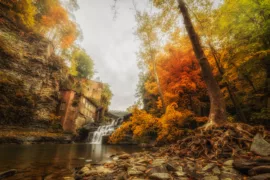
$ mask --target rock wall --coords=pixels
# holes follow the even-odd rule
[[[6,23],[0,25],[0,124],[25,124],[30,122],[43,121],[47,122],[53,119],[56,119],[55,114],[58,105],[59,91],[59,82],[65,76],[67,69],[63,60],[54,54],[53,47],[50,41],[39,35],[32,32],[20,32],[10,23]]]

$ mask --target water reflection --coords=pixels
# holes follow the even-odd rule
[[[74,167],[78,167],[90,162],[95,163],[108,160],[110,155],[122,152],[132,153],[141,150],[136,146],[123,146],[91,144],[42,144],[38,145],[0,145],[0,171],[4,171],[10,169],[17,169],[18,171],[15,177],[9,179],[41,179],[45,177],[48,179],[62,179],[59,177],[71,176],[73,172]]]

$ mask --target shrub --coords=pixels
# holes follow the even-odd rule
[[[169,142],[173,142],[181,138],[182,136],[187,134],[191,130],[189,129],[194,129],[199,126],[204,124],[208,118],[204,117],[195,117],[191,111],[187,110],[180,111],[176,110],[178,107],[176,103],[173,103],[166,108],[166,113],[160,118],[155,117],[143,110],[139,110],[138,108],[134,107],[130,120],[122,124],[110,137],[109,142],[116,143],[124,139],[126,134],[133,133],[133,139],[141,142],[147,140],[155,140],[160,143]]]
[[[176,110],[177,106],[178,107],[176,103],[173,103],[166,108],[166,113],[159,119],[160,129],[159,127],[160,131],[158,133],[157,141],[160,142],[171,142],[175,141],[181,137],[185,132],[184,128],[189,121],[194,120],[194,116],[192,112],[187,110],[185,110],[182,112]]]

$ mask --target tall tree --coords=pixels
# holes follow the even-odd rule
[[[139,36],[141,40],[144,47],[142,51],[141,49],[140,55],[144,62],[145,61],[148,67],[153,69],[153,71],[155,79],[158,89],[159,96],[162,103],[163,114],[164,112],[165,114],[166,107],[163,92],[161,88],[159,77],[157,70],[156,56],[158,51],[158,37],[156,33],[156,27],[153,22],[154,16],[152,16],[147,13],[142,14],[138,12],[137,13],[136,17],[138,24],[137,35]]]
[[[160,79],[157,68],[157,54],[162,51],[161,46],[162,48],[164,42],[166,42],[166,39],[173,26],[177,20],[178,16],[175,12],[174,0],[169,0],[164,3],[160,3],[156,1],[151,2],[151,5],[157,6],[163,9],[163,11],[154,11],[151,6],[148,11],[140,12],[136,10],[136,19],[138,23],[137,34],[140,39],[142,43],[142,48],[139,53],[140,57],[142,60],[142,64],[144,64],[148,70],[153,70],[153,75],[155,79],[158,91],[160,101],[161,101],[163,113],[165,113],[166,107],[166,103],[164,99],[164,93],[162,88],[160,84]]]
[[[183,16],[185,27],[188,33],[190,40],[192,44],[195,55],[197,59],[198,60],[202,71],[202,75],[205,82],[210,99],[210,111],[209,118],[207,126],[214,125],[221,125],[227,122],[227,117],[226,113],[225,102],[222,96],[220,88],[218,84],[213,75],[211,67],[201,45],[200,39],[193,26],[188,10],[184,1],[185,0],[178,0],[179,8],[179,9]]]

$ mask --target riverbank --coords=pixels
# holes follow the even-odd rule
[[[64,143],[64,144],[68,143],[72,143],[73,138],[73,134],[68,134],[61,131],[55,131],[49,130],[42,128],[25,127],[13,126],[1,126],[0,129],[1,129],[0,134],[0,144],[26,144],[47,143]]]
[[[193,179],[216,180],[238,180],[245,178],[246,175],[241,174],[233,168],[234,159],[228,159],[208,160],[205,158],[201,158],[197,159],[193,158],[181,158],[178,156],[171,156],[168,154],[163,154],[159,152],[150,152],[146,151],[144,152],[135,153],[131,154],[119,154],[111,156],[111,160],[104,163],[98,165],[94,164],[88,164],[84,166],[77,170],[74,177],[76,180],[83,179],[91,180],[94,179],[114,179],[121,180],[130,179],[134,180],[153,179],[167,180],[171,179],[186,180]]]

